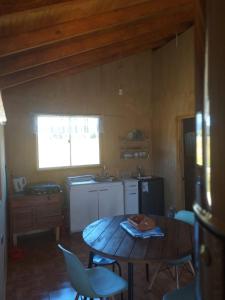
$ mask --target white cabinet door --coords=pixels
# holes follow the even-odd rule
[[[75,232],[83,230],[87,225],[94,221],[98,219],[98,194],[97,190],[94,185],[93,186],[77,187],[72,187],[70,191],[70,230],[71,232]]]
[[[123,215],[124,213],[123,189],[122,184],[120,185],[116,184],[112,184],[107,186],[99,188],[99,218],[108,217],[118,215]]]
[[[139,193],[135,190],[131,190],[133,189],[129,190],[125,190],[125,213],[128,214],[138,214],[139,212],[138,194]]]

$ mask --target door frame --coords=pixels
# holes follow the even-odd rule
[[[179,207],[177,207],[178,210],[183,209],[185,209],[185,197],[184,176],[184,157],[183,136],[183,120],[191,118],[195,118],[195,114],[194,113],[192,114],[182,115],[176,117],[176,132],[177,130],[176,136],[177,146],[176,144],[177,156],[177,176],[176,181],[177,179],[176,187],[178,198],[176,198],[181,200],[175,204],[179,204]]]

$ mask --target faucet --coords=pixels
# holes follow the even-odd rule
[[[108,175],[108,173],[106,165],[104,164],[102,169],[101,176],[103,177],[107,177]]]
[[[143,175],[143,171],[140,165],[138,165],[137,168],[137,177],[141,177]]]

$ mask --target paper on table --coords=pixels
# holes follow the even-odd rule
[[[145,231],[143,232],[133,227],[129,222],[130,221],[124,221],[120,223],[120,226],[125,230],[131,235],[134,237],[139,238],[143,238],[143,239],[147,238],[156,237],[164,237],[165,234],[162,231],[160,227],[156,227],[150,230]]]

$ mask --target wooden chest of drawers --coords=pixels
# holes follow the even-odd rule
[[[63,193],[53,193],[55,194],[33,195],[17,194],[9,196],[9,207],[10,229],[10,236],[15,246],[17,243],[17,236],[23,234],[28,233],[33,231],[49,229],[55,228],[56,234],[56,240],[59,240],[60,230],[60,226],[62,222],[62,215]]]

